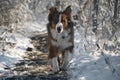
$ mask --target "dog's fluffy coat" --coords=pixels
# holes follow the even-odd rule
[[[60,69],[60,67],[61,65],[63,69],[66,69],[69,62],[71,58],[73,53],[74,41],[74,36],[73,23],[71,19],[71,13],[72,11],[70,6],[69,6],[63,11],[59,12],[56,7],[51,7],[50,10],[48,17],[48,19],[49,23],[47,24],[48,38],[48,46],[49,54],[48,58],[50,59],[52,68],[53,68],[53,71],[56,72]],[[62,57],[60,61],[59,55],[61,54],[62,56],[60,57]]]

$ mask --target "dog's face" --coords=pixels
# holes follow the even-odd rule
[[[69,28],[68,24],[71,20],[71,8],[69,5],[64,11],[60,12],[58,11],[56,7],[52,7],[50,8],[50,12],[48,17],[49,23],[50,21],[51,27],[52,29],[56,30],[57,33],[61,33],[65,30],[68,30]]]
[[[52,7],[50,8],[50,12],[48,18],[50,24],[51,32],[53,38],[59,41],[62,41],[63,40],[67,42],[70,38],[70,31],[71,33],[70,28],[71,26],[69,24],[71,21],[71,15],[72,9],[71,11],[71,6],[69,6],[63,11],[58,11],[56,7]]]

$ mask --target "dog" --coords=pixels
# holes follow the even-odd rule
[[[49,10],[48,21],[49,21],[47,25],[48,39],[48,49],[49,53],[48,57],[51,63],[52,70],[53,72],[57,72],[61,70],[59,69],[65,70],[69,69],[68,68],[69,61],[71,60],[73,55],[74,41],[74,32],[73,28],[72,15],[71,17],[72,11],[71,6],[68,6],[65,10],[61,11],[58,11],[56,7],[54,6],[55,7],[51,7]]]

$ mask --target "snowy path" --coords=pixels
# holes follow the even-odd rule
[[[31,38],[33,40],[31,41],[34,47],[34,50],[30,49],[30,48],[26,50],[29,50],[25,52],[26,55],[24,56],[24,60],[21,60],[19,63],[15,64],[15,65],[14,69],[10,70],[12,69],[7,69],[11,71],[9,73],[7,76],[7,74],[5,75],[6,77],[1,78],[7,80],[11,79],[12,80],[18,79],[21,80],[37,80],[35,79],[42,80],[58,80],[56,79],[64,80],[68,80],[68,76],[66,72],[62,72],[62,71],[57,74],[51,74],[51,68],[48,62],[48,57],[47,59],[48,54],[46,53],[47,51],[47,44],[46,40],[47,42],[46,33],[44,36],[44,34],[42,35],[38,35]],[[8,75],[11,74],[12,76]]]
[[[24,24],[27,26],[19,31],[22,31],[26,33],[22,34],[20,33],[16,34],[12,33],[8,35],[7,34],[8,40],[8,42],[16,43],[16,46],[14,47],[7,46],[8,52],[3,54],[5,55],[3,56],[1,51],[0,56],[0,78],[3,79],[7,80],[14,79],[21,79],[25,80],[26,78],[28,79],[35,80],[33,79],[49,80],[120,80],[120,59],[119,50],[117,54],[110,52],[104,55],[101,55],[101,52],[96,52],[92,51],[94,47],[94,44],[91,43],[87,44],[87,41],[83,38],[84,36],[84,28],[83,30],[82,27],[80,32],[83,34],[78,34],[80,33],[76,31],[75,34],[75,50],[74,48],[75,53],[73,58],[70,64],[70,69],[67,73],[69,74],[67,75],[63,73],[62,73],[54,75],[48,75],[48,73],[50,69],[45,56],[47,56],[46,52],[46,48],[47,44],[46,43],[46,39],[41,39],[44,42],[36,40],[40,40],[40,36],[36,36],[36,38],[32,38],[36,44],[37,45],[33,45],[31,44],[31,40],[29,37],[32,35],[28,35],[33,31],[32,36],[35,35],[39,35],[39,34],[42,30],[44,34],[44,32],[45,28],[42,28],[43,26],[45,27],[45,25],[39,25],[35,23],[28,29],[28,24]],[[22,58],[20,64],[16,64],[18,66],[16,67],[15,67],[15,63],[19,62],[21,56],[26,56],[24,55],[29,55],[29,60]],[[26,54],[26,50],[29,47],[35,48],[34,49],[33,53],[28,51]],[[90,40],[94,40],[94,37],[91,37],[91,35],[86,36],[88,37],[87,39],[90,43]],[[42,50],[46,54],[42,55],[44,56],[44,60],[41,55],[42,54],[44,54],[36,50]],[[85,51],[85,46],[87,47]],[[8,78],[4,77],[2,76],[8,76],[6,77]],[[92,49],[90,48],[93,46],[93,48]],[[29,26],[31,25],[29,22]],[[42,47],[40,46],[41,44],[42,46]],[[91,50],[91,53],[89,50]]]

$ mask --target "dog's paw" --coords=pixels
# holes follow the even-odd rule
[[[61,72],[59,71],[55,71],[57,72],[52,71],[48,73],[50,74],[48,75],[53,75],[58,74]]]
[[[60,71],[68,71],[69,69],[70,68],[64,67],[60,67]]]
[[[51,71],[53,71],[53,73],[57,73],[61,70],[59,69],[55,69]]]

